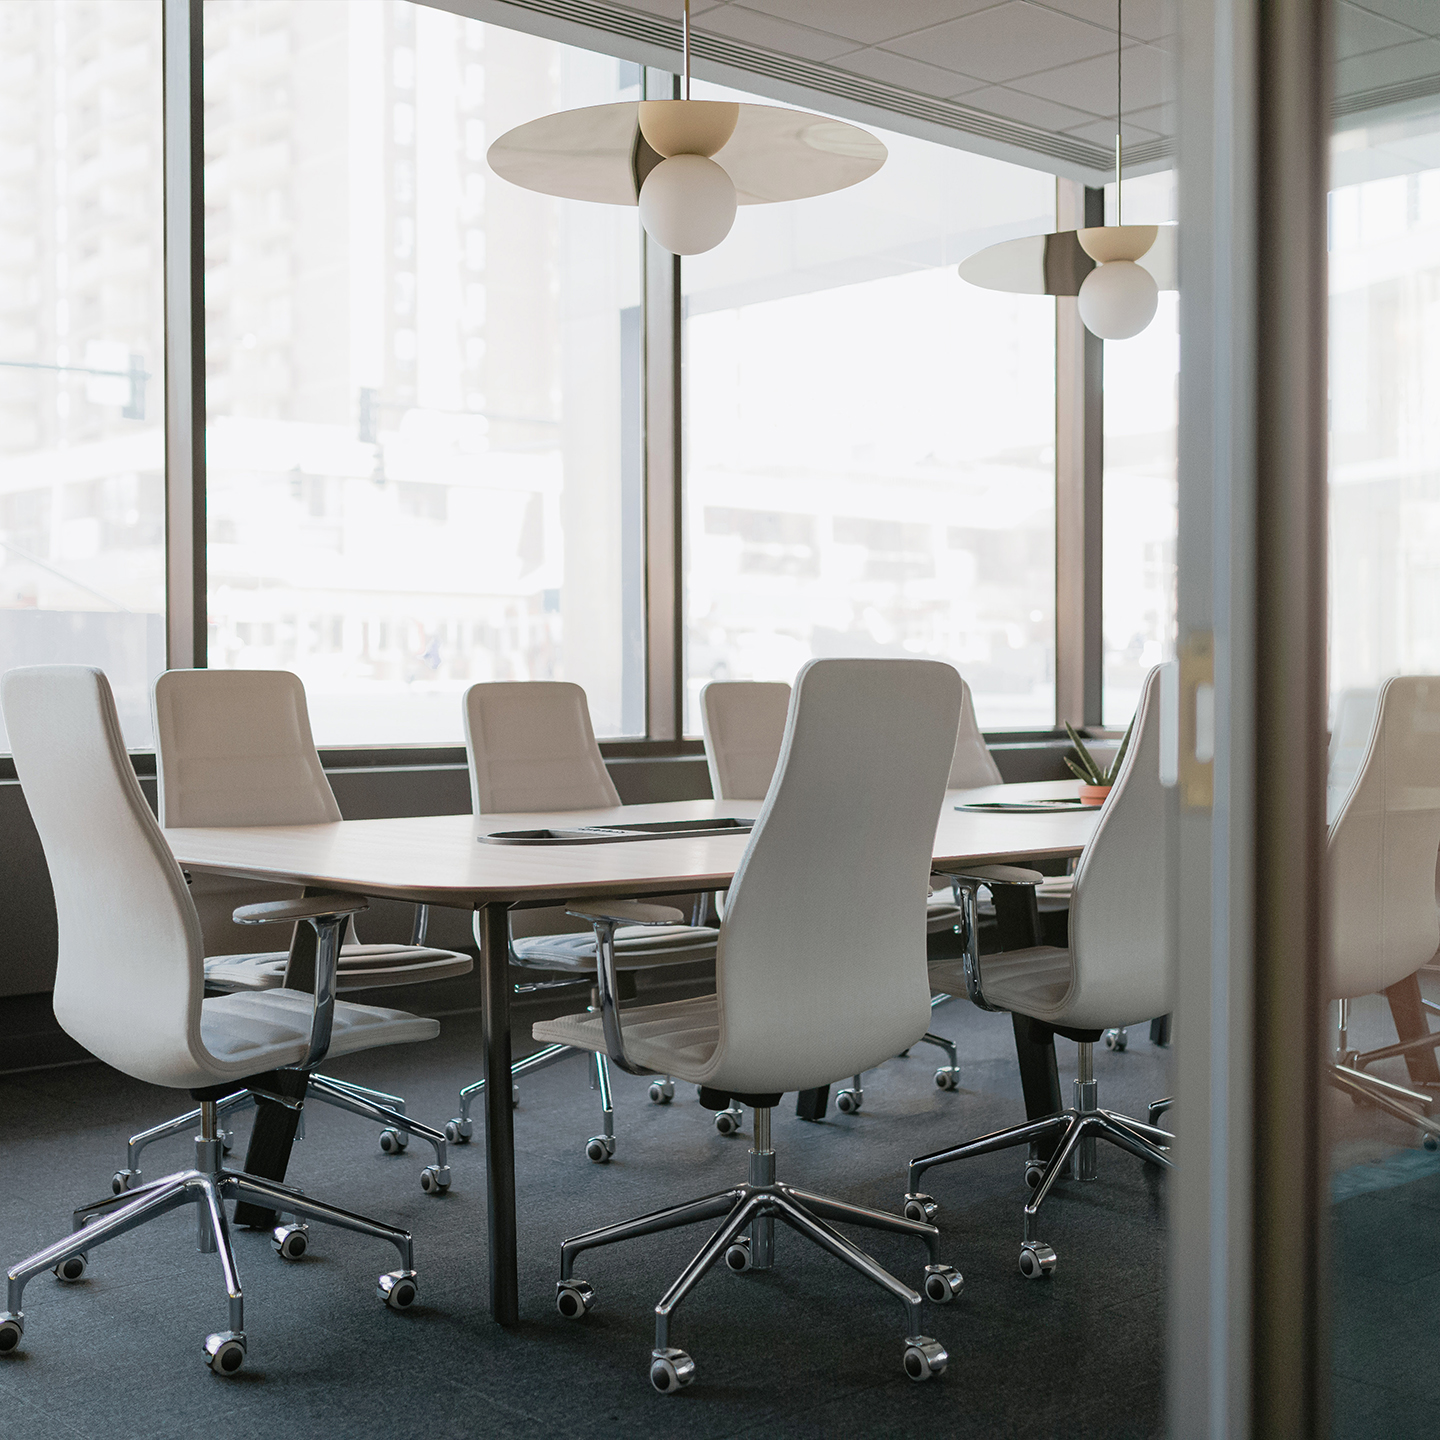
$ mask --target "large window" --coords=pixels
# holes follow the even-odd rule
[[[958,280],[956,263],[985,243],[1052,228],[1054,177],[897,134],[878,131],[891,152],[885,167],[867,182],[833,195],[791,204],[743,207],[724,246],[685,262],[687,731],[699,729],[695,697],[710,678],[791,679],[807,657],[830,655],[923,655],[951,660],[971,683],[982,725],[1050,728],[1054,714],[1054,306],[1042,300],[977,289]]]
[[[0,670],[24,664],[70,662],[103,666],[114,688],[127,745],[141,749],[151,743],[148,685],[164,664],[164,517],[161,5],[158,0],[6,0],[0,7],[0,474]],[[0,719],[0,750],[9,748]]]
[[[487,143],[515,124],[553,110],[638,96],[636,67],[400,0],[211,0],[205,5],[210,665],[291,668],[305,679],[319,743],[457,742],[462,689],[478,680],[569,678],[586,687],[598,734],[643,734],[641,490],[631,437],[638,422],[638,231],[636,211],[552,200],[501,182],[485,166]]]

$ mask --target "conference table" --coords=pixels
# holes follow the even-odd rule
[[[508,911],[515,907],[607,898],[655,898],[727,888],[749,840],[744,832],[723,833],[725,819],[755,819],[761,803],[705,800],[638,805],[554,814],[445,815],[288,826],[173,828],[165,832],[178,861],[188,869],[286,885],[473,910],[480,957],[488,1219],[490,1310],[499,1324],[515,1324],[519,1315],[513,1121],[510,1087],[493,1080],[509,1074],[512,1056]],[[1044,782],[948,792],[935,832],[933,870],[956,873],[967,866],[1078,856],[1093,832],[1099,812],[1092,809],[1019,813],[959,809],[961,805],[1076,798],[1075,782]],[[668,834],[636,840],[495,841],[500,832],[563,831],[674,821],[723,823],[710,833]]]

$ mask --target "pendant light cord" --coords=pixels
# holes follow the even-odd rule
[[[690,0],[684,0],[684,6],[682,26],[684,98],[688,101],[690,97]]]
[[[1116,226],[1123,224],[1122,195],[1122,119],[1123,115],[1122,96],[1122,61],[1123,45],[1122,12],[1123,0],[1117,0],[1117,128],[1115,144],[1116,174]],[[687,14],[689,0],[686,0]]]

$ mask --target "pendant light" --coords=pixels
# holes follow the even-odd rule
[[[990,246],[960,264],[959,275],[971,284],[1010,292],[1077,296],[1079,314],[1087,329],[1104,340],[1128,339],[1146,329],[1156,313],[1159,289],[1176,289],[1175,226],[1123,224],[1122,69],[1122,0],[1117,0],[1117,131],[1115,141],[1116,223],[1013,240]]]
[[[875,174],[888,155],[884,144],[861,128],[809,112],[736,102],[690,99],[690,0],[683,0],[683,98],[616,103],[556,113],[514,128],[492,143],[487,156],[492,171],[513,183],[542,193],[608,204],[638,205],[644,230],[664,248],[678,255],[702,254],[723,242],[732,227],[737,206],[799,199],[843,189]]]

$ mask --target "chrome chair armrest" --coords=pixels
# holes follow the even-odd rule
[[[1020,867],[1000,865],[981,865],[967,868],[965,872],[947,875],[955,902],[961,913],[960,929],[963,947],[963,968],[967,997],[977,1008],[992,1011],[1002,1008],[989,1004],[984,995],[979,949],[978,924],[978,890],[983,886],[989,888],[1005,885],[1034,887],[1043,882],[1044,876],[1038,872]],[[941,876],[932,876],[932,883]]]
[[[596,924],[606,920],[615,925],[634,925],[651,926],[682,925],[686,922],[682,911],[674,907],[630,900],[603,900],[582,906],[578,903],[566,905],[566,914]]]
[[[426,942],[429,920],[429,906],[425,904],[417,904],[414,909],[414,915],[412,927],[411,945],[417,947],[423,946]]]
[[[315,985],[310,1037],[306,1056],[295,1068],[309,1071],[325,1057],[331,1040],[337,983],[338,960],[342,936],[351,915],[368,908],[368,903],[364,898],[331,894],[241,906],[233,912],[236,923],[247,924],[305,921],[316,931]]]

